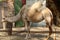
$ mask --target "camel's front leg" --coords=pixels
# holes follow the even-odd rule
[[[27,31],[25,40],[26,39],[27,39],[31,38],[30,33],[30,22],[28,21],[24,18],[23,19],[24,24],[25,28],[26,32]]]
[[[27,21],[27,28],[26,26],[27,31],[26,38],[30,39],[31,38],[30,31],[30,23],[31,22]]]

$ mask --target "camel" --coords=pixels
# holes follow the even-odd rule
[[[34,23],[41,22],[43,20],[47,21],[46,22],[46,24],[49,29],[49,36],[46,38],[49,38],[51,36],[52,32],[52,27],[53,19],[53,15],[51,11],[48,7],[43,7],[43,4],[40,2],[38,1],[36,2],[29,7],[26,7],[26,5],[24,5],[16,16],[11,17],[7,17],[6,16],[5,21],[11,22],[15,22],[21,19],[22,19],[25,25],[25,27],[28,32],[28,34],[26,36],[27,39],[30,35],[30,22],[36,22]]]

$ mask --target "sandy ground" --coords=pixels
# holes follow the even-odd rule
[[[25,34],[21,34],[20,32],[20,34],[18,33],[16,34],[11,35],[13,36],[0,36],[0,40],[27,40],[25,38]],[[28,40],[45,40],[47,36],[47,34],[31,34],[31,39]],[[60,34],[56,34],[56,40],[60,40]],[[54,40],[54,34],[52,34],[52,36],[48,39],[50,40]]]
[[[11,36],[0,36],[0,40],[26,40],[25,37],[25,33],[23,33],[13,32]],[[45,40],[48,34],[49,33],[45,34],[47,33],[31,33],[31,38],[28,40]],[[38,27],[37,28],[35,27],[30,30],[37,30],[38,32],[38,30],[45,31],[49,29],[42,27],[44,28]],[[60,40],[60,33],[56,33],[56,40]],[[49,39],[50,40],[54,40],[54,36],[55,37],[53,33]],[[57,31],[60,31],[60,28],[56,28]],[[22,30],[19,28],[18,27],[17,30]],[[13,28],[15,31],[16,29]],[[22,29],[23,29],[23,28],[22,27]],[[45,30],[43,30],[43,29],[44,29]],[[1,33],[1,32],[0,31],[0,33]]]

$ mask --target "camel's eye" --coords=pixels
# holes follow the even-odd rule
[[[43,6],[43,4],[40,5]]]

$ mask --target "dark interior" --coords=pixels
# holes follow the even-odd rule
[[[60,12],[60,0],[53,0],[57,7]]]

